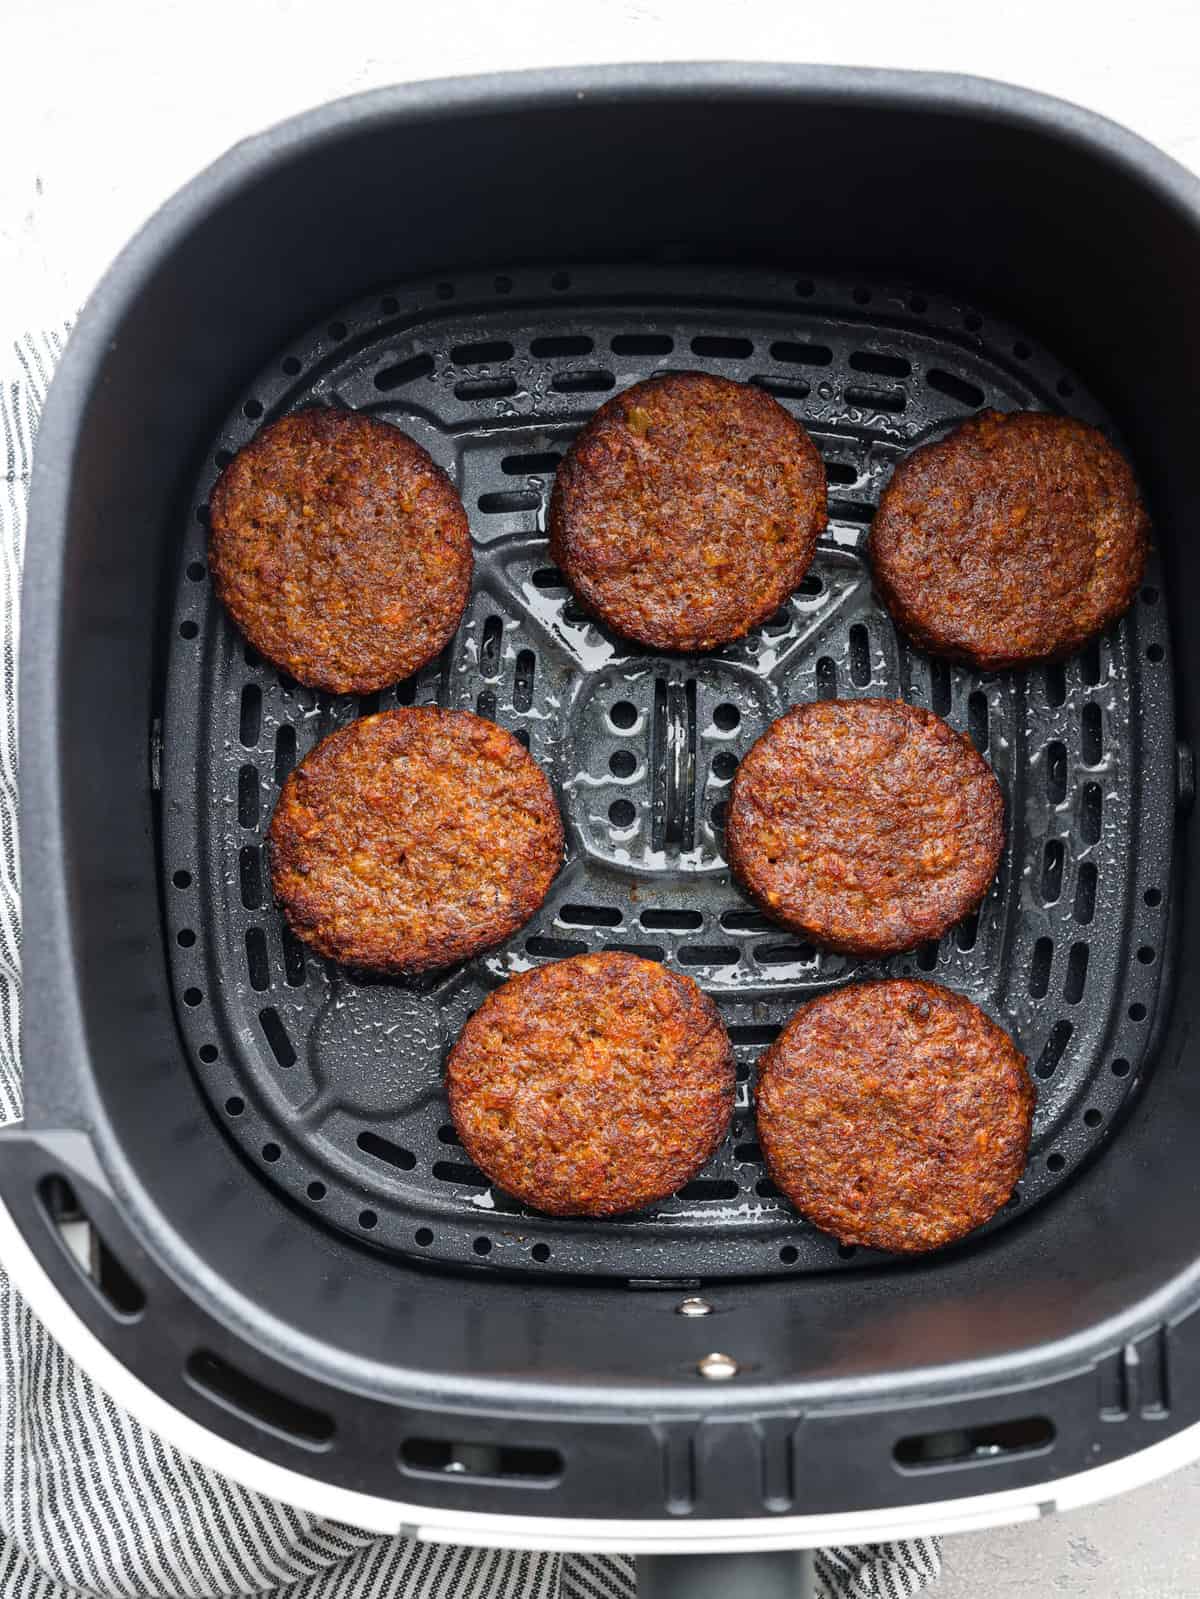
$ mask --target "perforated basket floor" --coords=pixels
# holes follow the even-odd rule
[[[873,285],[729,271],[574,269],[411,285],[355,305],[278,354],[213,442],[184,530],[161,739],[166,917],[182,1033],[215,1113],[255,1167],[315,1217],[383,1247],[446,1262],[670,1280],[875,1265],[888,1258],[841,1247],[800,1220],[767,1180],[754,1132],[754,1059],[805,997],[865,975],[920,972],[969,995],[1012,1032],[1029,1058],[1039,1093],[1031,1160],[1017,1195],[989,1231],[1052,1194],[1109,1134],[1145,1060],[1161,982],[1176,781],[1168,640],[1155,558],[1130,616],[1064,666],[987,676],[932,661],[903,643],[873,594],[863,546],[876,499],[902,453],[981,407],[1065,409],[1112,432],[1078,380],[1022,333],[952,301]],[[334,727],[382,706],[432,702],[473,709],[514,729],[552,778],[567,827],[568,860],[536,920],[495,953],[425,980],[367,982],[315,957],[288,936],[272,903],[262,842],[281,783],[293,764]],[[828,464],[831,521],[809,576],[778,615],[746,640],[703,658],[657,655],[623,642],[583,616],[547,559],[543,517],[554,469],[575,431],[608,394],[659,370],[700,368],[764,386],[806,422]],[[632,1219],[584,1223],[536,1216],[490,1187],[454,1140],[442,1087],[442,1059],[467,1016],[506,975],[577,952],[627,948],[690,973],[718,1000],[736,1046],[740,1089],[732,1134],[702,1176],[665,1204]],[[470,606],[452,646],[416,678],[363,702],[300,689],[249,651],[213,597],[205,568],[206,500],[217,471],[266,420],[313,403],[351,406],[393,420],[425,445],[461,488],[479,560]],[[789,704],[832,695],[893,695],[931,707],[969,734],[994,767],[1005,794],[1010,835],[1000,872],[980,912],[933,947],[880,964],[818,954],[760,916],[731,881],[722,854],[723,809],[737,758]]]

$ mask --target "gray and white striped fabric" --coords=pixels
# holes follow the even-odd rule
[[[424,1545],[323,1520],[245,1490],[181,1455],[118,1409],[62,1351],[0,1273],[0,1599],[213,1599],[252,1594],[282,1599],[634,1599],[633,1560],[617,1557],[551,1555]],[[3,653],[3,704],[0,708],[0,1122],[20,1116],[20,909],[17,840],[16,668],[25,503],[39,409],[66,335],[66,330],[23,338],[0,364],[0,647]],[[936,1581],[941,1569],[937,1539],[918,1539],[894,1544],[823,1551],[816,1562],[823,1588],[836,1599],[907,1599]]]

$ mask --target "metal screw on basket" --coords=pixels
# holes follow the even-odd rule
[[[712,1313],[713,1306],[707,1301],[699,1297],[690,1297],[683,1300],[676,1308],[676,1313],[687,1318],[703,1317]]]
[[[727,1380],[735,1376],[740,1369],[737,1361],[727,1354],[715,1352],[707,1355],[698,1362],[697,1371],[708,1380],[720,1381]]]

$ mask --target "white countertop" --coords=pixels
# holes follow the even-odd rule
[[[1008,0],[998,7],[967,0],[772,0],[548,0],[337,0],[329,6],[294,0],[157,0],[0,0],[0,349],[28,326],[55,324],[74,312],[116,251],[163,199],[235,140],[317,102],[391,82],[505,68],[660,59],[726,59],[849,63],[977,72],[1074,99],[1125,123],[1200,171],[1200,13],[1194,0],[1094,1]]]

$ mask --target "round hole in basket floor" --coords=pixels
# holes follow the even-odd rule
[[[712,763],[712,769],[714,776],[723,781],[728,781],[735,773],[738,763],[736,755],[726,751],[722,751],[715,756]]]
[[[314,1180],[307,1185],[306,1191],[307,1197],[311,1200],[318,1202],[324,1199],[327,1191],[324,1183],[316,1180]]]
[[[716,707],[713,713],[714,725],[723,732],[731,732],[739,726],[741,718],[740,712],[736,706],[728,702],[724,702]]]
[[[630,701],[618,701],[612,708],[610,712],[610,719],[614,727],[622,731],[630,730],[637,722],[637,709]]]
[[[1154,948],[1148,945],[1139,946],[1137,953],[1137,958],[1140,963],[1146,965],[1152,964],[1155,959],[1155,952]]]
[[[1146,657],[1149,662],[1157,664],[1161,662],[1164,658],[1165,652],[1163,646],[1157,643],[1153,643],[1146,648]]]
[[[302,365],[298,358],[293,356],[289,356],[284,358],[281,364],[281,368],[284,373],[289,376],[295,376],[301,371]]]
[[[492,1246],[490,1239],[480,1236],[475,1238],[472,1247],[475,1254],[482,1256],[489,1254],[491,1252]]]
[[[253,398],[245,402],[243,409],[244,416],[248,419],[255,420],[259,418],[263,415],[264,408],[261,401]]]
[[[245,1104],[243,1099],[239,1096],[230,1096],[225,1102],[225,1108],[227,1113],[231,1116],[239,1116],[245,1111]]]
[[[183,995],[184,1003],[190,1007],[196,1007],[202,1002],[203,994],[199,988],[194,987],[190,987],[185,990]]]
[[[1114,1075],[1120,1078],[1127,1076],[1130,1072],[1131,1068],[1129,1060],[1122,1058],[1118,1058],[1113,1061],[1112,1066],[1112,1071]]]
[[[262,1146],[262,1158],[269,1163],[273,1163],[279,1160],[281,1153],[280,1146],[273,1142],[268,1142]]]
[[[1047,1169],[1053,1172],[1061,1171],[1065,1167],[1066,1163],[1065,1157],[1060,1152],[1053,1152],[1047,1157],[1046,1162]]]
[[[358,1220],[360,1227],[366,1230],[371,1230],[375,1228],[378,1222],[378,1216],[373,1210],[365,1209],[360,1212]]]
[[[637,762],[632,752],[625,750],[617,750],[610,756],[609,765],[612,774],[621,778],[626,778],[632,775],[636,768]]]
[[[1085,1113],[1083,1118],[1085,1125],[1091,1128],[1096,1128],[1103,1124],[1103,1114],[1098,1110],[1094,1108],[1089,1108]]]
[[[1145,1005],[1139,1002],[1129,1005],[1128,1014],[1131,1021],[1138,1022],[1144,1021],[1147,1015],[1147,1010]]]
[[[190,580],[196,582],[202,581],[206,574],[206,569],[204,563],[197,561],[192,561],[187,568],[187,575]]]
[[[216,1061],[219,1055],[219,1051],[216,1045],[210,1044],[203,1044],[198,1051],[198,1056],[201,1061],[206,1064],[210,1064]]]
[[[188,948],[192,947],[196,942],[196,934],[194,930],[190,928],[184,928],[179,931],[177,935],[177,942],[181,947]]]
[[[795,1263],[799,1257],[799,1251],[794,1245],[784,1245],[779,1252],[779,1258],[781,1262],[786,1265]]]
[[[609,806],[609,818],[613,825],[619,827],[628,827],[635,821],[637,812],[633,803],[626,799],[618,799]]]
[[[180,624],[179,632],[181,637],[190,640],[195,639],[198,635],[199,629],[198,625],[194,620],[188,619]]]
[[[857,1246],[850,1244],[838,1244],[838,1254],[840,1258],[845,1259],[853,1258],[857,1252]]]
[[[416,1230],[414,1234],[414,1240],[417,1245],[421,1247],[427,1247],[433,1243],[434,1237],[433,1231],[425,1226]]]
[[[551,1251],[548,1245],[544,1243],[537,1243],[530,1249],[531,1257],[536,1261],[543,1263],[550,1259]]]
[[[1162,901],[1162,892],[1156,887],[1150,887],[1145,892],[1143,896],[1146,905],[1152,907],[1156,907],[1160,905]]]
[[[172,881],[175,887],[181,889],[186,889],[191,885],[192,879],[190,872],[180,869],[173,874]]]

